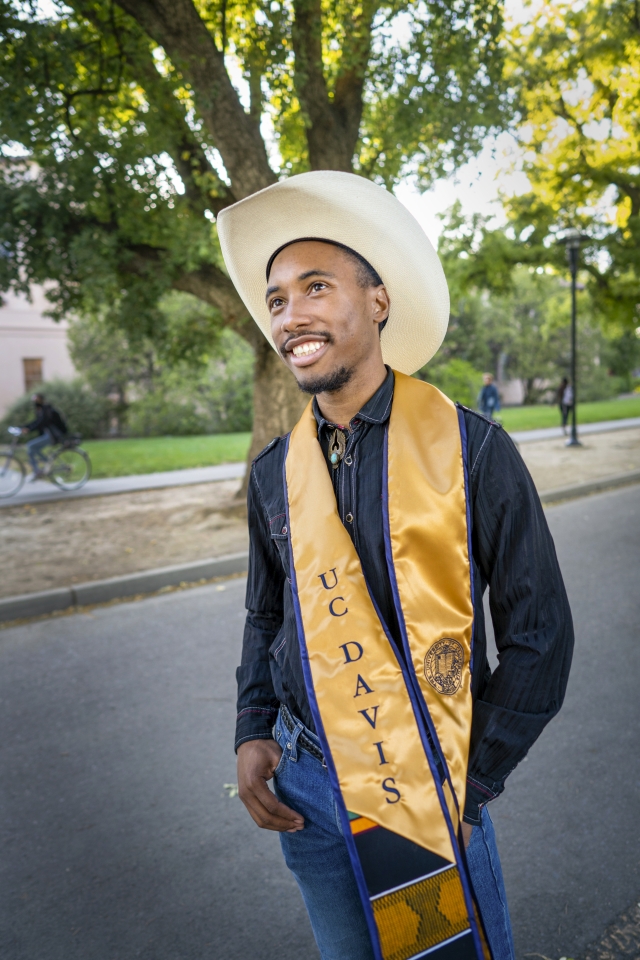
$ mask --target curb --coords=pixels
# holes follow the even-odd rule
[[[133,596],[153,593],[163,588],[230,576],[246,572],[248,565],[248,553],[239,553],[216,558],[149,570],[129,575],[62,588],[0,599],[0,622],[37,617],[78,607],[104,603]]]
[[[79,584],[74,586],[0,599],[0,623],[43,616],[77,607],[99,604],[119,599],[153,593],[166,587],[172,587],[245,573],[248,567],[248,553],[238,553],[206,560],[154,569],[124,576]],[[624,474],[544,492],[539,496],[542,504],[551,504],[640,482],[640,470]]]
[[[540,494],[540,500],[543,504],[554,503],[589,495],[595,493],[620,487],[640,482],[640,469],[623,474],[604,478],[597,480],[547,491]]]

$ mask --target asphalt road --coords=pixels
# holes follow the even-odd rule
[[[238,661],[243,618],[243,582],[239,580],[60,618],[0,631],[0,787],[2,855],[0,859],[0,958],[8,960],[309,960],[318,958],[300,897],[281,860],[277,836],[255,829],[237,797],[230,797],[223,785],[236,781],[232,743],[235,665]],[[564,709],[510,779],[505,796],[493,805],[520,960],[531,954],[577,957],[640,892],[638,835],[640,771],[638,743],[640,656],[637,633],[640,556],[640,486],[556,506],[548,511],[573,606],[577,630],[576,658]]]

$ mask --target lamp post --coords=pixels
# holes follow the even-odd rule
[[[571,375],[570,379],[573,397],[571,424],[571,435],[565,446],[581,446],[577,433],[577,306],[576,295],[580,248],[582,243],[587,241],[591,238],[581,234],[577,229],[570,229],[559,242],[565,245],[566,252],[571,276]]]

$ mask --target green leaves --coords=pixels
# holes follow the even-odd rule
[[[640,26],[636,6],[623,0],[591,0],[583,5],[549,0],[532,8],[527,25],[511,31],[508,75],[519,96],[523,116],[518,138],[527,151],[525,168],[532,186],[531,193],[508,203],[516,232],[531,224],[546,242],[552,260],[551,243],[555,235],[570,226],[592,235],[594,243],[585,248],[585,260],[591,279],[592,295],[603,320],[611,326],[640,323],[640,93]]]

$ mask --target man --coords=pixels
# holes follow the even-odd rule
[[[62,416],[56,408],[46,403],[43,393],[37,393],[32,396],[36,415],[34,419],[22,428],[24,434],[37,430],[38,436],[27,443],[27,450],[32,469],[31,483],[42,476],[39,465],[44,459],[43,452],[46,447],[62,441],[68,433],[66,424]]]
[[[535,489],[514,445],[498,425],[453,404],[433,387],[409,377],[436,353],[446,330],[449,306],[446,282],[436,254],[417,222],[390,193],[355,175],[318,171],[293,177],[229,207],[217,218],[222,250],[230,274],[253,317],[312,400],[291,435],[274,440],[253,462],[248,495],[250,546],[246,623],[238,686],[237,752],[240,796],[257,825],[280,832],[283,854],[300,887],[323,960],[402,960],[432,954],[440,960],[514,960],[511,931],[495,838],[485,804],[502,792],[507,777],[562,705],[573,642],[570,613],[552,542]],[[500,664],[492,675],[487,663],[482,596],[488,585]]]
[[[483,376],[483,386],[480,392],[479,399],[479,408],[482,413],[491,420],[495,419],[495,415],[500,409],[500,397],[497,388],[494,383],[493,375],[486,372]]]

